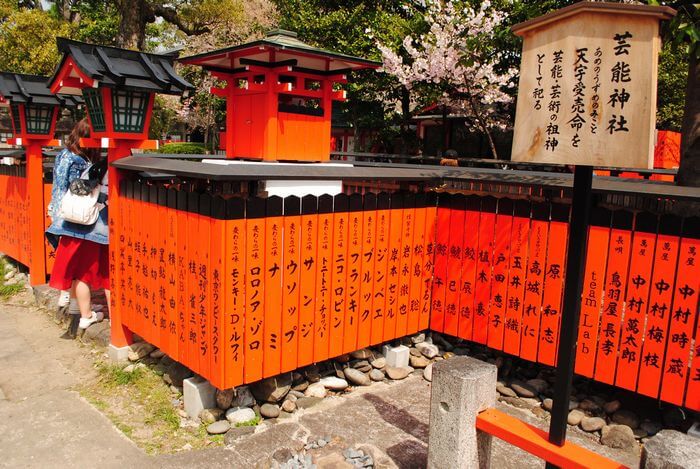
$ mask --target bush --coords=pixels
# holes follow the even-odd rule
[[[179,142],[177,143],[169,143],[164,145],[159,149],[159,153],[168,154],[206,154],[206,149],[205,145],[201,143],[185,142]]]

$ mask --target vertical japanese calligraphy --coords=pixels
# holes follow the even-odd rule
[[[660,47],[659,20],[668,17],[668,11],[646,7],[642,10],[626,11],[627,5],[608,6],[590,3],[552,13],[546,18],[537,18],[513,27],[513,32],[524,37],[512,153],[513,161],[641,168],[651,168],[653,163],[654,133],[658,52]]]
[[[377,208],[376,196],[370,193],[365,195],[363,200],[362,223],[363,228],[361,250],[362,255],[361,266],[361,277],[358,326],[358,337],[357,344],[358,348],[366,347],[370,344],[373,309],[373,280],[375,272],[375,248]]]
[[[226,201],[226,223],[225,227],[227,251],[224,256],[224,283],[225,309],[224,313],[225,327],[224,345],[225,367],[225,380],[227,388],[243,383],[245,322],[246,274],[246,238],[247,234],[245,216],[246,205],[244,199],[236,197]]]
[[[698,238],[698,233],[700,229],[700,223],[697,218],[685,220],[684,232],[679,259],[679,272],[678,277],[681,281],[676,283],[676,292],[681,295],[676,311],[680,310],[683,314],[678,318],[684,318],[686,307],[697,315],[700,292],[698,269],[700,245]],[[700,338],[700,320],[696,320],[696,328],[694,332],[695,341],[692,361],[688,370],[687,387],[685,394],[685,406],[696,411],[700,411],[700,346],[698,342]],[[680,342],[682,330],[677,337],[678,348],[683,348]],[[662,390],[662,400],[667,395],[666,384]],[[670,351],[669,355],[676,355],[675,351]],[[687,284],[682,280],[688,280]],[[689,324],[693,319],[689,318]]]
[[[264,284],[265,253],[266,249],[264,236],[265,232],[265,199],[255,197],[246,200],[246,258],[244,328],[244,382],[253,382],[262,378],[263,372],[263,352],[265,305],[264,297],[265,293]]]
[[[344,194],[334,196],[333,233],[331,273],[331,304],[329,354],[333,357],[342,354],[345,322],[348,255],[348,196]]]
[[[542,306],[543,284],[545,276],[545,269],[549,223],[549,205],[544,203],[532,205],[532,216],[527,269],[524,281],[523,316],[521,332],[521,345],[520,356],[531,361],[536,361],[539,342],[540,323]]]
[[[687,367],[692,356],[695,363],[698,359],[697,353],[691,355],[692,340],[698,313],[698,292],[700,288],[700,265],[696,260],[700,246],[700,241],[698,237],[700,233],[700,218],[689,218],[684,220],[679,252],[677,272],[673,287],[674,291],[672,306],[670,310],[670,325],[667,338],[667,347],[660,399],[678,405],[683,405],[684,394],[688,395],[686,406],[697,409],[699,405],[691,402],[698,397],[691,397],[695,391],[689,385],[685,394],[686,381],[697,384],[700,380],[700,364],[694,363],[692,368]],[[696,349],[700,348],[699,337],[695,335],[695,344]]]
[[[332,249],[333,237],[333,198],[328,195],[321,195],[318,200],[318,243],[316,269],[315,328],[314,355],[314,361],[318,362],[329,358],[331,308],[331,293],[332,289],[331,278]]]
[[[283,279],[282,298],[282,333],[281,337],[282,363],[281,371],[289,371],[297,367],[297,357],[300,332],[300,308],[301,254],[300,250],[301,242],[300,224],[301,220],[301,200],[295,196],[289,196],[284,199],[283,211],[284,215],[283,258],[283,267],[281,271]]]
[[[357,342],[360,302],[362,243],[362,195],[354,194],[348,197],[348,235],[346,295],[346,303],[345,326],[342,353],[348,353],[357,350]]]
[[[511,235],[513,220],[513,204],[511,200],[503,198],[498,201],[495,231],[493,262],[493,278],[491,286],[491,305],[489,313],[488,334],[487,342],[488,346],[499,350],[503,348],[504,329],[508,284],[507,280],[510,257]]]
[[[459,294],[461,274],[461,268],[463,260],[463,254],[462,247],[465,234],[465,225],[466,199],[462,194],[452,196],[449,207],[450,213],[450,221],[447,240],[447,268],[444,280],[445,295],[444,306],[444,333],[452,335],[457,335],[459,322]]]
[[[640,213],[635,216],[635,224],[632,242],[631,258],[626,290],[624,316],[620,339],[620,352],[618,358],[615,385],[635,391],[637,382],[647,311],[651,276],[658,224],[658,218],[652,214]]]
[[[518,355],[520,350],[520,343],[523,314],[523,305],[528,257],[528,244],[530,228],[530,204],[522,199],[514,202],[513,214],[514,214],[511,231],[511,251],[508,272],[508,284],[504,330],[504,339],[503,350],[508,353]]]
[[[446,291],[446,287],[445,283],[447,274],[448,262],[449,241],[452,199],[450,194],[440,194],[436,218],[436,234],[433,245],[434,259],[434,263],[432,287],[431,300],[432,304],[430,316],[430,328],[441,333],[444,329],[444,322]]]
[[[375,246],[375,268],[373,277],[372,322],[370,344],[375,344],[383,342],[384,338],[384,322],[386,302],[387,267],[389,255],[389,238],[390,198],[388,193],[383,192],[377,195],[376,237]]]
[[[300,261],[300,299],[299,303],[300,313],[299,319],[300,329],[299,344],[297,366],[304,366],[313,362],[313,357],[315,333],[315,306],[317,262],[317,236],[318,214],[317,210],[318,200],[316,196],[308,195],[302,198],[300,226]]]
[[[641,357],[641,364],[637,392],[655,398],[659,395],[661,377],[663,373],[664,360],[670,321],[672,314],[672,301],[674,293],[673,287],[679,252],[679,246],[681,226],[681,219],[674,216],[662,216],[660,221],[656,247],[654,254],[654,263],[650,288],[649,305]]]
[[[226,359],[224,341],[226,322],[225,313],[226,307],[224,279],[225,275],[226,232],[225,228],[226,208],[226,201],[218,196],[212,198],[210,245],[210,309],[211,313],[210,324],[210,343],[211,383],[218,388],[225,388],[225,363]],[[166,285],[168,285],[168,255],[166,250]],[[172,245],[165,240],[164,246]],[[166,230],[170,227],[166,219]],[[168,295],[166,287],[166,298]]]
[[[403,222],[404,193],[395,193],[391,196],[389,216],[389,230],[387,255],[388,259],[387,264],[386,301],[383,335],[385,341],[391,340],[397,333],[397,321],[399,302],[400,263]]]
[[[563,290],[564,273],[566,269],[565,265],[566,249],[568,237],[569,206],[561,204],[552,204],[547,247],[547,254],[543,288],[542,315],[540,326],[540,337],[538,353],[538,362],[552,366],[555,365],[558,340],[559,336]]]
[[[614,381],[617,356],[620,343],[622,320],[625,310],[625,287],[627,283],[631,246],[632,213],[625,211],[617,211],[613,213],[608,256],[601,320],[594,378],[598,381],[610,384]]]
[[[282,305],[283,278],[284,252],[283,241],[284,221],[282,217],[283,203],[280,197],[273,196],[266,199],[265,230],[266,251],[264,275],[265,291],[265,305]],[[282,337],[283,321],[283,315],[282,308],[272,306],[266,310],[264,324],[264,376],[273,376],[280,373],[281,369],[286,366],[292,368],[296,366],[295,356],[283,355]]]

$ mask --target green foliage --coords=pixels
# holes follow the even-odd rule
[[[74,9],[80,18],[74,38],[81,41],[104,45],[116,45],[116,37],[118,33],[120,20],[118,12],[112,3],[99,0],[83,0],[75,3],[77,3]]]
[[[260,423],[262,419],[261,416],[256,413],[256,416],[252,419],[245,422],[240,422],[235,424],[235,427],[243,427],[256,426]]]
[[[8,298],[20,292],[24,289],[24,285],[20,284],[7,285],[4,279],[4,277],[8,271],[8,262],[4,259],[0,261],[0,298]]]
[[[186,142],[179,142],[175,143],[171,143],[165,144],[159,149],[159,153],[168,154],[205,154],[206,150],[207,150],[206,146],[200,143]]]
[[[18,73],[24,73],[44,75],[50,75],[53,71],[60,58],[56,45],[56,36],[71,37],[74,29],[71,24],[59,20],[48,13],[40,10],[19,10],[10,14],[0,25],[0,70]]]
[[[123,386],[129,387],[135,398],[139,400],[144,406],[145,415],[144,422],[149,425],[164,425],[172,431],[178,430],[180,419],[171,402],[170,392],[161,379],[152,369],[145,367],[139,367],[130,372],[125,371],[122,366],[101,362],[96,365],[102,381],[108,389]],[[129,427],[125,425],[122,431],[129,436]]]
[[[657,129],[680,131],[683,117],[685,101],[685,93],[688,75],[688,57],[686,53],[674,47],[670,44],[664,44],[659,59],[657,100]]]
[[[104,363],[99,363],[97,367],[104,383],[108,386],[123,386],[133,384],[135,383],[144,376],[143,368],[135,368],[132,372],[125,371],[122,366]]]

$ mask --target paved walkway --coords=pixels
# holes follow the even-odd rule
[[[273,458],[284,461],[287,456],[302,450],[305,443],[323,437],[331,437],[331,443],[324,448],[310,451],[316,460],[331,460],[348,447],[362,448],[373,455],[377,468],[415,468],[426,467],[430,384],[417,376],[391,384],[383,383],[354,392],[348,397],[329,399],[287,421],[260,426],[255,434],[244,437],[231,447],[178,453],[174,455],[148,456],[112,425],[110,421],[71,389],[83,378],[93,376],[91,348],[58,338],[61,332],[46,314],[34,308],[30,294],[21,294],[0,308],[0,467],[74,467],[78,468],[179,467],[270,467]],[[544,466],[541,461],[495,439],[493,447],[493,467],[522,469]],[[633,456],[608,449],[608,455],[631,467],[638,463]],[[588,436],[570,432],[577,442],[593,446]],[[521,412],[520,418],[533,418]],[[343,467],[330,463],[324,467]]]

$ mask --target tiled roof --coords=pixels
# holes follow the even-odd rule
[[[166,94],[184,94],[194,87],[178,75],[173,68],[173,63],[176,58],[174,54],[164,55],[152,54],[136,51],[105,46],[100,46],[71,40],[63,38],[57,38],[58,50],[64,54],[63,58],[51,80],[53,82],[69,56],[81,72],[102,85],[110,87],[119,87]]]
[[[55,95],[49,90],[47,77],[33,75],[17,74],[6,72],[0,72],[0,94],[8,103],[19,104],[38,104],[72,106],[82,103],[82,98],[76,96],[62,95]]]

